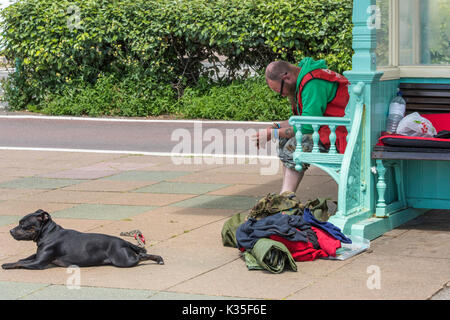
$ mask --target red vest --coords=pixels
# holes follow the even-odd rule
[[[293,115],[301,115],[303,106],[301,96],[304,87],[311,79],[320,79],[338,83],[338,86],[335,97],[328,103],[325,111],[324,116],[335,117],[342,117],[345,115],[345,111],[349,98],[348,88],[349,82],[347,78],[329,69],[317,69],[310,72],[303,77],[299,85],[297,98],[298,104],[296,107],[292,106]],[[347,143],[346,141],[347,131],[344,126],[340,126],[335,129],[336,137],[336,147],[339,153],[344,153]],[[321,126],[319,130],[320,140],[325,146],[326,148],[330,147],[329,133],[331,132],[328,126]]]

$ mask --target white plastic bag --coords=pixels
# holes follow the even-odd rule
[[[409,136],[422,137],[432,137],[437,134],[436,130],[430,121],[423,117],[419,113],[415,112],[411,114],[404,117],[399,123],[396,132],[398,134]]]

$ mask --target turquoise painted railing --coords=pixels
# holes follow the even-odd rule
[[[297,147],[293,155],[297,170],[299,170],[302,163],[308,163],[318,167],[328,173],[335,180],[339,187],[338,198],[338,210],[336,215],[341,216],[347,215],[351,212],[350,208],[360,204],[358,198],[359,190],[355,193],[352,189],[356,184],[359,189],[360,168],[360,147],[361,129],[364,110],[364,99],[363,95],[365,84],[360,81],[357,85],[353,86],[352,91],[355,98],[347,107],[346,116],[342,117],[320,117],[292,116],[289,121],[290,125],[295,126],[297,130],[296,137],[296,141],[302,141],[302,134],[301,129],[302,125],[312,125],[314,132],[312,136],[314,144],[313,148],[311,152],[304,152],[301,147],[301,143],[297,143]],[[344,154],[339,154],[336,149],[335,145],[336,137],[335,131],[338,126],[345,126],[348,132],[347,137],[347,146]],[[330,130],[330,148],[328,152],[324,153],[319,153],[319,128],[325,125],[329,126]]]

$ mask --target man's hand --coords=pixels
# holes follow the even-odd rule
[[[272,130],[274,127],[272,126],[265,129],[258,130],[258,131],[255,136],[254,134],[252,137],[252,140],[255,141],[256,145],[256,146],[258,149],[263,146],[271,139],[272,135]]]

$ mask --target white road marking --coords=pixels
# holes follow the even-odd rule
[[[116,122],[157,123],[193,123],[216,124],[252,124],[271,125],[274,123],[272,122],[242,121],[227,121],[205,120],[174,120],[152,119],[133,119],[111,118],[99,118],[77,117],[51,116],[22,115],[0,115],[0,119],[23,119],[58,120],[87,121],[112,122]]]
[[[42,151],[65,152],[95,153],[114,154],[123,154],[146,155],[150,156],[173,157],[200,157],[225,158],[248,159],[261,159],[274,160],[278,159],[278,156],[250,155],[218,154],[187,153],[158,152],[131,151],[115,150],[107,150],[85,149],[76,149],[54,148],[43,148],[21,147],[1,147],[0,145],[0,150],[32,151]]]

